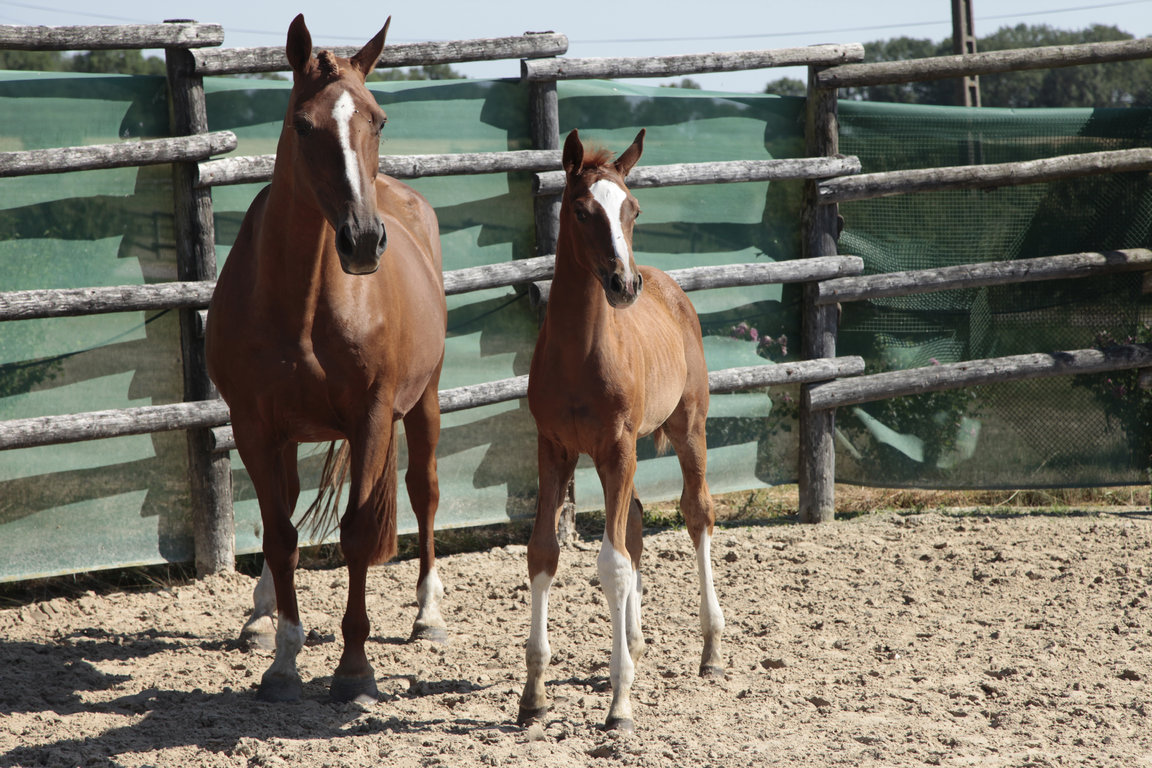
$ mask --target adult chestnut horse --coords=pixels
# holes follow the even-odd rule
[[[350,60],[322,51],[313,57],[311,36],[301,15],[288,30],[286,53],[294,79],[271,182],[252,202],[218,281],[207,324],[208,370],[230,408],[236,444],[257,493],[262,516],[264,561],[274,584],[274,596],[265,591],[265,577],[256,591],[256,611],[246,630],[271,630],[270,611],[277,610],[275,659],[261,680],[259,696],[273,701],[300,698],[302,686],[295,660],[304,640],[294,583],[298,535],[291,519],[298,495],[297,443],[346,439],[350,455],[350,499],[340,524],[340,542],[349,573],[348,605],[342,623],[344,649],[330,688],[337,701],[376,695],[376,682],[364,648],[370,629],[364,601],[368,566],[394,556],[396,547],[397,420],[403,418],[409,455],[406,485],[420,528],[420,568],[415,636],[444,637],[444,625],[438,606],[443,590],[434,568],[433,521],[439,498],[435,454],[439,433],[438,381],[443,360],[446,319],[437,218],[427,201],[408,186],[377,173],[380,132],[387,118],[364,84],[383,48],[388,24]]]
[[[604,150],[586,153],[575,129],[568,136],[561,156],[567,184],[562,199],[555,270],[545,316],[531,364],[528,391],[529,406],[538,428],[539,495],[533,532],[527,549],[532,595],[532,619],[526,654],[528,677],[520,703],[520,723],[540,717],[547,709],[544,675],[550,661],[547,622],[549,592],[557,567],[559,549],[555,530],[564,493],[582,452],[591,456],[603,486],[606,521],[597,567],[611,617],[612,637],[610,673],[613,694],[606,726],[630,731],[633,725],[629,694],[637,662],[645,647],[640,625],[642,509],[634,488],[637,437],[654,434],[658,447],[674,446],[684,479],[680,506],[697,553],[704,644],[700,675],[724,674],[719,644],[724,621],[713,587],[709,545],[715,516],[706,480],[705,424],[710,389],[697,314],[678,284],[658,269],[634,264],[631,235],[640,208],[623,181],[642,154],[644,130],[614,163]]]

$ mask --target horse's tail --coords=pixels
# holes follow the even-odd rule
[[[317,495],[301,519],[298,528],[306,531],[306,538],[313,542],[325,540],[338,529],[341,514],[340,504],[350,465],[350,451],[347,441],[333,441],[329,446],[322,472]]]
[[[652,434],[655,446],[656,456],[661,456],[667,453],[670,447],[670,441],[663,426],[656,429]]]
[[[398,514],[397,495],[398,440],[393,426],[384,472],[377,482],[374,491],[374,506],[378,515],[378,538],[369,558],[369,564],[374,565],[391,560],[397,554],[397,518]]]
[[[336,441],[330,444],[322,472],[317,496],[303,516],[298,527],[307,530],[306,537],[312,541],[323,541],[339,528],[341,513],[340,502],[350,466],[350,449],[347,441]],[[377,521],[379,534],[369,559],[370,564],[378,564],[392,559],[397,551],[397,488],[398,442],[394,433],[390,441],[383,477],[376,483],[374,505],[378,515]]]

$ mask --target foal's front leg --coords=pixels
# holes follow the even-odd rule
[[[522,725],[543,717],[547,710],[547,697],[545,689],[545,674],[551,658],[547,624],[550,587],[558,567],[559,551],[557,528],[563,496],[572,477],[578,455],[540,435],[538,441],[539,487],[535,520],[527,554],[529,576],[531,587],[531,626],[526,648],[527,679],[519,704],[518,723]]]
[[[607,456],[595,461],[604,488],[606,521],[605,532],[597,564],[602,587],[608,605],[612,630],[610,677],[612,685],[612,699],[606,721],[606,728],[630,731],[634,729],[630,700],[630,692],[635,674],[635,665],[643,651],[644,643],[640,627],[640,537],[639,502],[634,497],[633,482],[636,467],[635,438],[613,448]]]
[[[417,519],[420,563],[417,590],[418,613],[414,622],[410,639],[446,643],[448,639],[446,623],[443,618],[440,607],[444,594],[444,588],[435,567],[434,523],[439,497],[436,451],[440,430],[440,414],[438,389],[439,369],[431,380],[419,402],[404,418],[405,432],[408,451],[408,467],[405,478],[411,506]]]

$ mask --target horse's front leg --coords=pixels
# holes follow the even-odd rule
[[[635,666],[643,650],[644,642],[640,626],[640,576],[639,565],[641,552],[639,504],[634,495],[633,484],[636,466],[635,441],[634,436],[614,445],[602,456],[595,457],[596,467],[604,488],[605,504],[605,532],[597,564],[602,587],[609,610],[612,630],[611,660],[609,669],[612,686],[612,699],[606,721],[607,728],[631,731],[634,727],[630,702],[630,693],[635,673]]]
[[[395,554],[397,508],[397,442],[395,438],[395,425],[387,413],[378,418],[366,417],[362,423],[376,426],[349,438],[351,453],[349,506],[340,524],[340,542],[349,573],[347,605],[342,624],[344,648],[329,690],[334,701],[376,699],[378,692],[373,670],[364,651],[370,628],[366,607],[367,571],[370,565],[387,560]]]
[[[547,697],[545,689],[545,674],[551,658],[547,624],[550,587],[558,567],[559,549],[557,526],[565,492],[574,472],[578,454],[540,435],[538,439],[539,488],[534,526],[527,550],[528,569],[531,588],[531,620],[529,637],[526,646],[527,681],[519,703],[518,723],[523,724],[540,719],[547,711]]]
[[[440,643],[447,643],[447,626],[441,614],[441,605],[444,589],[435,566],[434,523],[439,497],[436,452],[440,429],[440,415],[438,389],[439,367],[419,402],[404,418],[405,432],[408,450],[408,467],[405,479],[411,505],[417,519],[420,567],[417,588],[418,611],[412,630],[410,640],[422,639]]]
[[[273,619],[276,609],[275,588],[272,573],[265,558],[261,575],[253,592],[253,611],[241,630],[240,639],[244,647],[272,651],[275,647],[275,625]]]
[[[297,533],[290,520],[299,491],[299,483],[296,468],[296,445],[291,443],[275,448],[259,438],[264,433],[256,427],[239,423],[234,425],[238,448],[258,496],[263,526],[264,573],[254,593],[255,609],[245,628],[249,638],[263,636],[262,645],[276,647],[274,660],[263,676],[258,691],[259,698],[271,701],[288,701],[300,699],[302,684],[296,664],[296,657],[303,646],[304,634],[300,619],[294,584],[294,574],[298,562]],[[270,642],[266,632],[271,631],[270,612],[279,610],[274,642]]]

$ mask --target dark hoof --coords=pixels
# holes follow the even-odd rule
[[[276,646],[275,634],[262,632],[246,632],[241,632],[240,639],[241,647],[246,650],[274,651]]]
[[[427,626],[414,626],[408,642],[421,640],[428,641],[441,645],[448,645],[448,637],[446,629],[442,627],[425,625]]]
[[[529,725],[534,722],[539,722],[544,718],[548,711],[548,706],[536,708],[528,708],[520,707],[517,719],[517,724],[521,726]]]
[[[723,667],[716,665],[702,665],[699,672],[700,677],[710,679],[721,679],[725,677],[725,671]]]
[[[370,672],[364,676],[350,677],[337,675],[333,677],[330,692],[332,700],[338,702],[354,702],[366,703],[378,701],[378,690],[374,673]]]
[[[300,700],[302,693],[302,681],[297,677],[289,677],[281,675],[273,675],[265,673],[257,690],[257,696],[260,700],[270,702],[291,702]]]
[[[635,729],[633,720],[628,718],[619,718],[609,717],[605,724],[605,730],[614,730],[629,733],[633,733]]]

